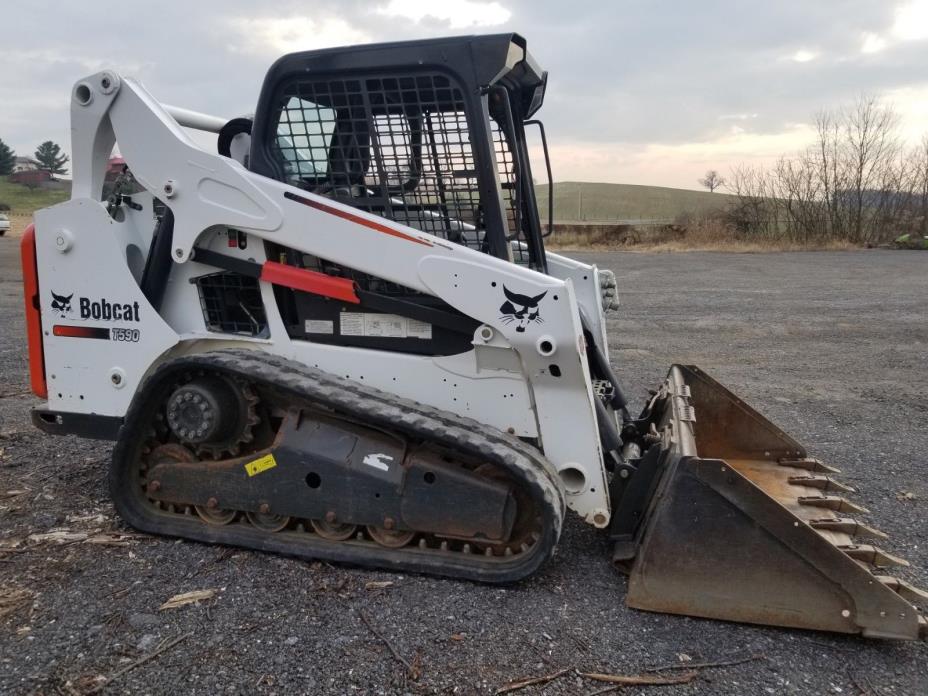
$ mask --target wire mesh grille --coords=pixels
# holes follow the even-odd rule
[[[506,217],[505,222],[509,241],[525,241],[522,221],[519,207],[521,203],[517,194],[517,184],[516,169],[508,140],[503,129],[498,121],[491,117],[492,136],[497,165],[497,173],[500,185],[504,205],[503,209]],[[529,264],[529,256],[527,248],[520,244],[511,244],[514,260],[518,263]]]
[[[267,330],[266,315],[257,279],[232,272],[223,272],[198,277],[196,281],[205,323],[208,330],[217,332],[256,336],[265,334]]]
[[[487,252],[484,213],[481,204],[477,167],[462,90],[447,76],[437,72],[410,75],[304,80],[292,83],[283,91],[276,141],[272,149],[289,183],[475,249]],[[515,168],[510,148],[501,128],[494,122],[493,136],[510,237],[516,234]]]

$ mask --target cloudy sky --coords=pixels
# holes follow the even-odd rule
[[[78,78],[106,67],[138,77],[160,101],[229,117],[253,110],[266,67],[283,52],[332,46],[457,34],[516,31],[526,36],[530,51],[550,74],[546,103],[539,115],[547,124],[556,180],[606,181],[697,188],[696,179],[709,167],[725,172],[738,162],[760,163],[800,148],[809,136],[809,123],[816,110],[849,102],[862,93],[877,93],[892,101],[902,117],[904,135],[914,141],[928,129],[928,0],[676,0],[368,0],[247,2],[243,0],[145,1],[7,2],[2,11],[3,49],[0,53],[0,137],[20,154],[31,154],[40,141],[53,138],[70,151],[68,113],[70,87]]]

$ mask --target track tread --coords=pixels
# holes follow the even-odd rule
[[[554,553],[566,510],[564,489],[553,466],[537,449],[513,436],[476,421],[351,381],[327,372],[257,350],[225,349],[178,358],[164,363],[141,385],[128,411],[115,448],[110,473],[111,492],[118,511],[133,526],[149,532],[241,546],[303,557],[414,572],[422,572],[488,582],[512,582],[531,574]],[[545,521],[541,537],[528,552],[505,558],[431,550],[424,552],[414,547],[393,550],[354,543],[322,540],[300,532],[261,533],[243,526],[211,527],[179,516],[175,520],[150,507],[130,473],[135,470],[126,464],[139,455],[145,429],[157,406],[156,393],[179,374],[202,369],[220,370],[258,382],[296,400],[309,401],[362,419],[365,423],[401,432],[488,459],[500,465],[532,489]]]

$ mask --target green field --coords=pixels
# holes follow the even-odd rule
[[[55,191],[40,189],[31,189],[22,185],[9,182],[8,177],[2,176],[0,180],[0,202],[10,207],[13,213],[31,214],[37,209],[53,205],[66,200],[71,196],[67,190]]]
[[[601,183],[555,182],[555,220],[560,222],[671,221],[686,213],[695,214],[726,207],[733,197],[726,194],[651,186]],[[34,210],[56,204],[69,198],[69,192],[34,189],[8,182],[8,177],[0,177],[0,202],[9,206],[14,213],[31,214]],[[543,220],[547,216],[548,185],[540,185],[535,188],[539,209]]]
[[[696,214],[727,207],[733,197],[727,194],[652,186],[600,183],[554,182],[554,219],[559,222],[664,221],[670,222],[687,213]],[[547,216],[548,185],[540,185],[535,187],[539,210],[543,219]]]

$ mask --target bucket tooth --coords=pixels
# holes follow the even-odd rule
[[[871,537],[882,539],[887,539],[888,535],[881,531],[860,522],[852,518],[839,518],[834,518],[811,519],[809,523],[814,529],[841,532],[853,536]]]
[[[797,499],[800,505],[824,508],[843,513],[868,513],[868,510],[851,502],[844,498],[839,496],[819,495],[817,496],[802,496]]]
[[[845,545],[837,547],[853,559],[863,561],[877,567],[904,566],[909,566],[909,563],[903,559],[892,555],[872,545]]]
[[[830,474],[840,473],[840,469],[825,464],[816,458],[806,457],[802,458],[782,458],[778,460],[779,465],[787,467],[803,469],[812,472]]]
[[[895,577],[883,575],[877,575],[876,579],[908,601],[914,604],[924,607],[928,607],[928,592],[919,588],[915,587],[908,583]]]
[[[856,492],[854,489],[826,476],[803,475],[797,476],[789,476],[788,482],[792,485],[796,485],[819,489],[825,491]]]

